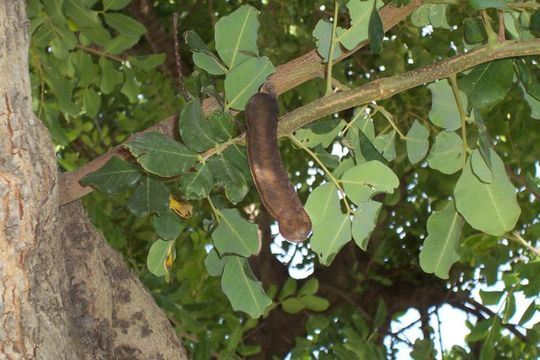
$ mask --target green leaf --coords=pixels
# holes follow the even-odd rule
[[[448,9],[448,4],[431,4],[429,11],[428,17],[430,22],[434,28],[450,29],[450,25],[448,23],[446,15],[447,7]]]
[[[481,10],[489,8],[508,9],[507,5],[506,0],[469,0],[469,2],[471,6],[474,10]]]
[[[457,103],[452,91],[452,89],[448,81],[443,79],[429,85],[428,86],[432,94],[432,107],[429,116],[430,121],[436,125],[450,131],[458,130],[461,126],[461,119]],[[467,100],[466,95],[462,92],[460,92],[461,101],[465,109],[467,106]]]
[[[232,108],[238,110],[244,110],[246,104],[251,96],[258,92],[259,87],[265,82],[267,77],[275,71],[275,68],[267,57],[261,57],[259,58],[249,58],[237,66],[227,73],[224,84],[225,88],[225,96],[228,103],[225,109]]]
[[[257,39],[257,34],[259,23],[257,17],[258,11],[254,8],[248,5],[243,5],[227,16],[223,17],[216,23],[215,30],[215,44],[216,50],[221,58],[228,67],[232,69],[251,57],[258,56]]]
[[[110,10],[118,10],[122,9],[128,5],[132,0],[103,0],[103,7],[105,11]]]
[[[528,94],[535,98],[536,100],[540,101],[540,81],[538,77],[533,71],[531,65],[522,59],[516,59],[515,62],[517,71],[516,72],[518,78],[522,84]]]
[[[207,197],[211,192],[213,185],[213,177],[211,172],[207,163],[196,165],[194,172],[183,175],[181,179],[180,178],[179,188],[184,198],[190,200],[198,200]]]
[[[192,52],[202,52],[210,54],[211,52],[210,48],[207,45],[196,32],[192,30],[188,30],[183,33],[183,36],[185,41],[189,48]]]
[[[296,294],[297,288],[297,283],[295,279],[289,277],[284,284],[278,296],[278,300],[281,301],[287,298],[292,296]]]
[[[378,303],[378,304],[375,316],[373,323],[373,327],[376,329],[378,328],[385,323],[386,318],[388,311],[385,303],[381,298]]]
[[[218,143],[213,136],[210,124],[206,119],[199,99],[196,98],[185,104],[181,111],[179,119],[179,130],[183,141],[189,148],[198,152],[202,152],[217,145]]]
[[[192,56],[194,64],[207,72],[212,75],[223,75],[227,73],[228,69],[220,62],[218,58],[207,53],[203,52],[194,52]]]
[[[327,183],[316,188],[310,193],[305,205],[305,209],[309,216],[313,226],[317,226],[323,222],[326,218],[340,214],[341,212],[337,189],[333,183]]]
[[[348,215],[340,212],[330,216],[322,221],[318,225],[313,224],[313,233],[310,241],[311,249],[318,255],[320,263],[328,266],[330,264],[337,253],[345,244],[351,240],[351,223]]]
[[[346,126],[346,121],[339,119],[332,119],[328,120],[323,120],[297,130],[295,133],[295,137],[306,146],[310,148],[314,148],[320,145],[324,148],[327,148],[336,138],[341,130]]]
[[[106,53],[115,54],[120,54],[126,50],[131,48],[139,41],[139,37],[131,37],[121,34],[116,37],[107,43],[104,49]]]
[[[349,29],[344,29],[340,27],[337,30],[337,40],[348,50],[352,50],[361,42],[368,39],[368,34],[370,15],[371,15],[375,0],[362,1],[354,0],[350,0],[347,4],[351,21]]]
[[[519,321],[519,325],[522,326],[526,323],[533,317],[537,310],[538,310],[534,299],[532,301],[525,311],[521,317]]]
[[[92,27],[101,25],[98,17],[98,13],[89,9],[85,6],[84,2],[77,0],[64,0],[64,9],[66,14],[76,23],[81,27]]]
[[[114,193],[123,191],[132,186],[140,179],[141,175],[137,168],[123,160],[115,156],[113,156],[105,165],[96,171],[85,176],[80,182],[84,186],[92,186],[98,190],[105,193]]]
[[[385,134],[380,134],[374,139],[373,144],[380,152],[387,161],[392,161],[396,158],[395,143],[395,130],[393,130],[389,133]]]
[[[345,192],[354,203],[358,205],[369,200],[373,196],[379,193],[393,193],[395,188],[399,186],[399,180],[393,171],[389,167],[378,161],[369,161],[358,165],[350,169],[343,175],[342,180]]]
[[[237,209],[220,209],[219,225],[212,234],[212,238],[217,251],[221,254],[236,254],[244,257],[248,257],[257,253],[259,249],[259,243],[257,229],[257,225],[250,223],[241,216]]]
[[[317,52],[320,54],[326,64],[329,59],[332,34],[332,24],[322,19],[317,22],[312,34],[316,41]],[[333,58],[337,59],[342,53],[340,46],[335,46],[334,49]]]
[[[476,108],[480,110],[488,110],[504,99],[513,82],[514,73],[512,60],[505,59],[493,61],[477,66],[465,76],[459,80],[459,86],[466,94],[470,103]]]
[[[98,26],[96,25],[91,27],[84,27],[80,28],[81,34],[94,44],[104,47],[108,45],[111,40],[111,36],[109,32],[105,28],[100,25]]]
[[[282,307],[283,311],[289,314],[296,314],[303,310],[304,310],[305,306],[300,300],[299,298],[289,298],[284,301],[283,300]]]
[[[95,117],[99,111],[101,106],[101,97],[94,89],[88,88],[83,93],[83,103],[86,114],[91,117]]]
[[[475,324],[474,328],[472,328],[470,334],[466,335],[465,340],[468,342],[475,342],[484,339],[488,334],[489,328],[491,327],[493,320],[491,319],[487,319],[485,320],[479,321]]]
[[[227,261],[227,257],[220,257],[216,249],[212,247],[212,249],[207,255],[205,259],[205,266],[210,276],[221,276],[222,274],[225,263]]]
[[[477,176],[479,180],[485,183],[491,183],[493,179],[493,175],[491,170],[486,163],[486,162],[479,149],[475,149],[471,155],[471,166],[473,173]]]
[[[427,159],[428,163],[430,167],[448,175],[457,172],[462,168],[463,164],[462,155],[463,157],[463,145],[461,137],[454,132],[442,131],[437,136]]]
[[[427,221],[427,229],[428,235],[425,240],[419,256],[421,269],[427,273],[433,273],[440,278],[445,279],[449,279],[449,271],[452,265],[459,260],[459,255],[457,252],[458,243],[460,238],[464,221],[455,209],[453,201],[450,201],[442,211],[434,211],[429,217]]]
[[[497,305],[500,301],[501,297],[503,296],[505,292],[503,291],[487,291],[481,290],[480,289],[479,294],[482,300],[482,304],[485,305]]]
[[[491,152],[493,181],[488,184],[482,182],[473,174],[470,161],[467,162],[462,174],[457,183],[454,192],[457,209],[469,224],[476,229],[495,236],[503,235],[504,233],[513,229],[519,217],[520,209],[516,199],[516,190],[512,185],[508,179],[503,162],[494,151]]]
[[[537,100],[533,97],[528,94],[529,93],[524,92],[524,99],[528,104],[531,110],[531,118],[536,119],[540,119],[540,101]]]
[[[469,44],[476,44],[487,40],[487,35],[481,19],[477,17],[468,17],[463,20],[464,37],[465,41]]]
[[[126,15],[118,13],[105,13],[104,16],[105,22],[111,27],[117,31],[122,35],[133,38],[138,38],[146,32],[146,28],[142,24],[130,17]]]
[[[231,113],[219,111],[215,111],[208,117],[208,121],[213,139],[219,143],[226,141],[232,138],[235,128],[234,123],[234,119]]]
[[[185,227],[185,226],[174,212],[167,210],[159,216],[154,217],[153,221],[153,225],[155,230],[159,237],[163,239],[168,241],[176,239],[178,237]]]
[[[321,263],[325,264],[329,264],[335,255],[343,245],[349,241],[351,237],[351,230],[350,221],[347,216],[341,212],[337,190],[333,183],[328,183],[318,187],[311,192],[305,205],[305,209],[309,216],[312,222],[313,232],[310,243],[312,250],[318,254]]]
[[[415,360],[428,360],[435,359],[437,354],[434,343],[429,339],[417,339],[414,343],[413,348],[410,354],[411,358]]]
[[[313,277],[312,277],[300,288],[298,292],[298,296],[303,297],[301,296],[315,295],[319,288],[319,282],[317,278]]]
[[[476,109],[474,109],[474,116],[478,131],[478,143],[479,147],[478,148],[486,164],[491,172],[491,146],[492,142],[488,133],[482,116],[480,112]]]
[[[372,201],[368,201],[360,204],[359,203],[357,208],[354,212],[352,223],[352,236],[356,243],[362,250],[366,250],[370,236],[374,229],[377,223],[377,219],[383,203]]]
[[[146,72],[155,68],[163,63],[165,59],[165,54],[153,54],[153,55],[133,57],[128,58],[129,61],[134,67]]]
[[[508,294],[506,298],[505,306],[503,314],[502,323],[508,323],[508,322],[512,317],[515,313],[516,309],[515,295],[513,291],[511,290]]]
[[[131,103],[137,102],[139,93],[139,85],[137,84],[135,72],[132,68],[127,68],[127,66],[124,70],[125,77],[125,81],[121,89],[121,93],[127,97]]]
[[[181,144],[173,140],[158,132],[147,132],[129,141],[125,145],[137,159],[144,169],[150,172],[161,176],[168,177],[183,174],[187,170],[192,167],[197,159],[197,154],[193,152]]]
[[[148,253],[147,260],[147,267],[150,272],[156,276],[164,276],[169,273],[169,269],[167,265],[170,256],[174,261],[175,254],[174,245],[174,241],[166,241],[159,239],[153,243]]]
[[[369,45],[372,53],[377,54],[381,53],[382,47],[382,43],[384,36],[384,30],[382,20],[376,7],[376,2],[374,1],[369,21],[368,30]]]
[[[246,259],[236,256],[227,256],[223,271],[221,284],[223,292],[225,293],[231,303],[232,307],[235,311],[243,311],[253,318],[257,318],[261,316],[265,313],[265,309],[272,303],[271,299],[265,294],[260,281],[257,281]]]
[[[309,310],[317,312],[322,312],[327,310],[330,304],[329,301],[324,298],[312,295],[307,295],[309,296],[305,296],[298,298],[303,305]]]
[[[99,62],[103,76],[101,78],[100,88],[104,94],[109,94],[113,91],[115,87],[123,82],[124,78],[123,73],[115,68],[112,62],[104,57],[101,57]]]
[[[219,154],[214,156],[207,162],[212,173],[216,184],[224,188],[227,198],[232,204],[236,204],[242,200],[249,190],[246,179],[242,172],[222,154]]]
[[[168,211],[169,197],[170,191],[163,183],[154,179],[149,176],[145,176],[138,187],[137,187],[126,205],[134,215],[139,217],[147,215],[151,213],[163,214]]]
[[[421,161],[426,155],[428,151],[429,147],[429,131],[419,122],[416,119],[406,136],[406,143],[407,153],[409,160],[411,164],[415,164]]]

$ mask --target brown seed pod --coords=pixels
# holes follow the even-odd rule
[[[275,96],[267,93],[257,93],[251,97],[246,107],[247,131],[247,152],[251,174],[261,199],[268,212],[277,220],[281,235],[289,241],[302,241],[308,238],[311,231],[311,222],[300,201],[284,167],[279,151],[277,137],[278,114],[279,114],[278,104]]]

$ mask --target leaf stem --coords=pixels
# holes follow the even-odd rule
[[[450,75],[449,79],[451,84],[452,90],[458,109],[460,115],[461,123],[461,128],[463,144],[463,157],[462,155],[463,167],[466,163],[467,155],[469,149],[467,141],[466,120],[467,116],[465,112],[463,104],[459,95],[459,90],[456,79],[456,73]]]
[[[535,255],[535,256],[540,258],[540,249],[535,248],[528,243],[519,233],[518,231],[514,231],[508,238],[523,246],[526,248]]]
[[[327,83],[325,95],[328,95],[332,93],[332,79],[333,81],[332,73],[333,61],[335,46],[337,42],[336,37],[336,31],[338,19],[339,3],[337,0],[334,0],[334,14],[332,31],[332,35],[329,53],[329,58],[327,68]]]
[[[241,143],[245,140],[245,135],[241,135],[230,139],[225,142],[218,145],[213,148],[210,149],[201,154],[200,155],[199,163],[205,163],[208,159],[214,155],[221,153],[225,150],[230,146],[236,144]]]
[[[219,224],[219,220],[221,217],[221,213],[215,206],[210,197],[211,196],[207,196],[206,198],[211,208],[213,213],[216,218],[216,220]]]
[[[327,175],[330,179],[335,185],[342,195],[346,194],[345,193],[339,181],[333,175],[329,170],[322,162],[314,152],[306,146],[300,141],[292,134],[288,135],[288,136],[295,145],[302,149],[310,155],[317,163]],[[341,199],[343,200],[348,214],[352,213],[350,206],[345,196]]]
[[[393,128],[399,135],[401,139],[406,140],[406,136],[402,133],[395,123],[393,119],[393,115],[389,112],[383,107],[375,104],[372,105],[372,106],[376,112],[380,112],[387,120]]]
[[[88,47],[81,45],[76,45],[77,48],[81,49],[90,53],[112,59],[113,60],[120,62],[124,62],[126,60],[125,59],[115,56],[100,50],[89,47]]]

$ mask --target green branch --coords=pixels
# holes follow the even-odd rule
[[[334,2],[334,14],[332,32],[331,42],[329,52],[329,58],[327,68],[327,83],[325,95],[328,95],[332,93],[332,73],[333,61],[335,46],[337,42],[336,35],[336,31],[338,19],[339,2],[336,0]]]

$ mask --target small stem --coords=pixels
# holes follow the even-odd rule
[[[353,117],[351,121],[348,123],[347,124],[342,131],[342,134],[345,135],[352,126],[360,117],[360,116],[364,115],[365,110],[367,107],[367,105],[363,105],[359,110],[355,110],[357,115]]]
[[[206,198],[209,203],[213,213],[216,218],[216,220],[218,223],[221,216],[221,212],[216,208],[211,199],[210,196],[207,196]]]
[[[390,113],[383,107],[375,104],[376,105],[372,105],[375,111],[380,112],[388,121],[395,131],[399,134],[400,138],[405,140],[406,136],[402,133],[393,120],[393,115]]]
[[[331,82],[333,87],[342,91],[346,90],[350,90],[351,88],[346,85],[342,84],[341,82],[334,78],[331,78]]]
[[[481,10],[481,13],[484,27],[487,35],[488,41],[488,47],[491,48],[498,42],[498,36],[493,29],[491,25],[489,16],[485,10]]]
[[[199,162],[203,163],[207,161],[208,159],[214,155],[221,153],[225,150],[230,146],[235,144],[240,143],[244,140],[245,136],[238,136],[236,137],[231,139],[214,147],[214,148],[208,150],[201,154],[200,157]]]
[[[459,95],[459,89],[457,84],[456,77],[455,73],[449,76],[453,94],[457,105],[460,116],[461,122],[461,127],[463,142],[463,155],[462,159],[464,167],[466,163],[467,153],[469,149],[467,141],[466,122],[467,115],[466,115],[461,99]]]
[[[346,194],[345,193],[339,182],[322,162],[315,153],[296,138],[293,134],[288,136],[294,144],[308,153],[317,163],[323,170],[335,185],[342,195]],[[352,213],[352,212],[345,195],[342,200],[343,200],[348,214]]]
[[[339,2],[336,0],[334,2],[334,15],[331,41],[329,53],[329,58],[327,68],[327,83],[325,95],[328,95],[332,93],[332,72],[334,52],[336,43],[336,31],[338,18]]]
[[[503,42],[506,40],[505,29],[504,13],[502,10],[498,10],[497,14],[498,16],[498,40],[499,42]]]
[[[88,47],[81,45],[76,45],[76,47],[85,51],[114,60],[119,62],[123,62],[126,60],[125,59],[110,54],[100,50]]]
[[[535,257],[540,257],[540,249],[535,248],[528,243],[519,233],[518,231],[514,231],[511,236],[509,236],[510,239],[523,246],[529,250],[531,252],[537,256]]]

